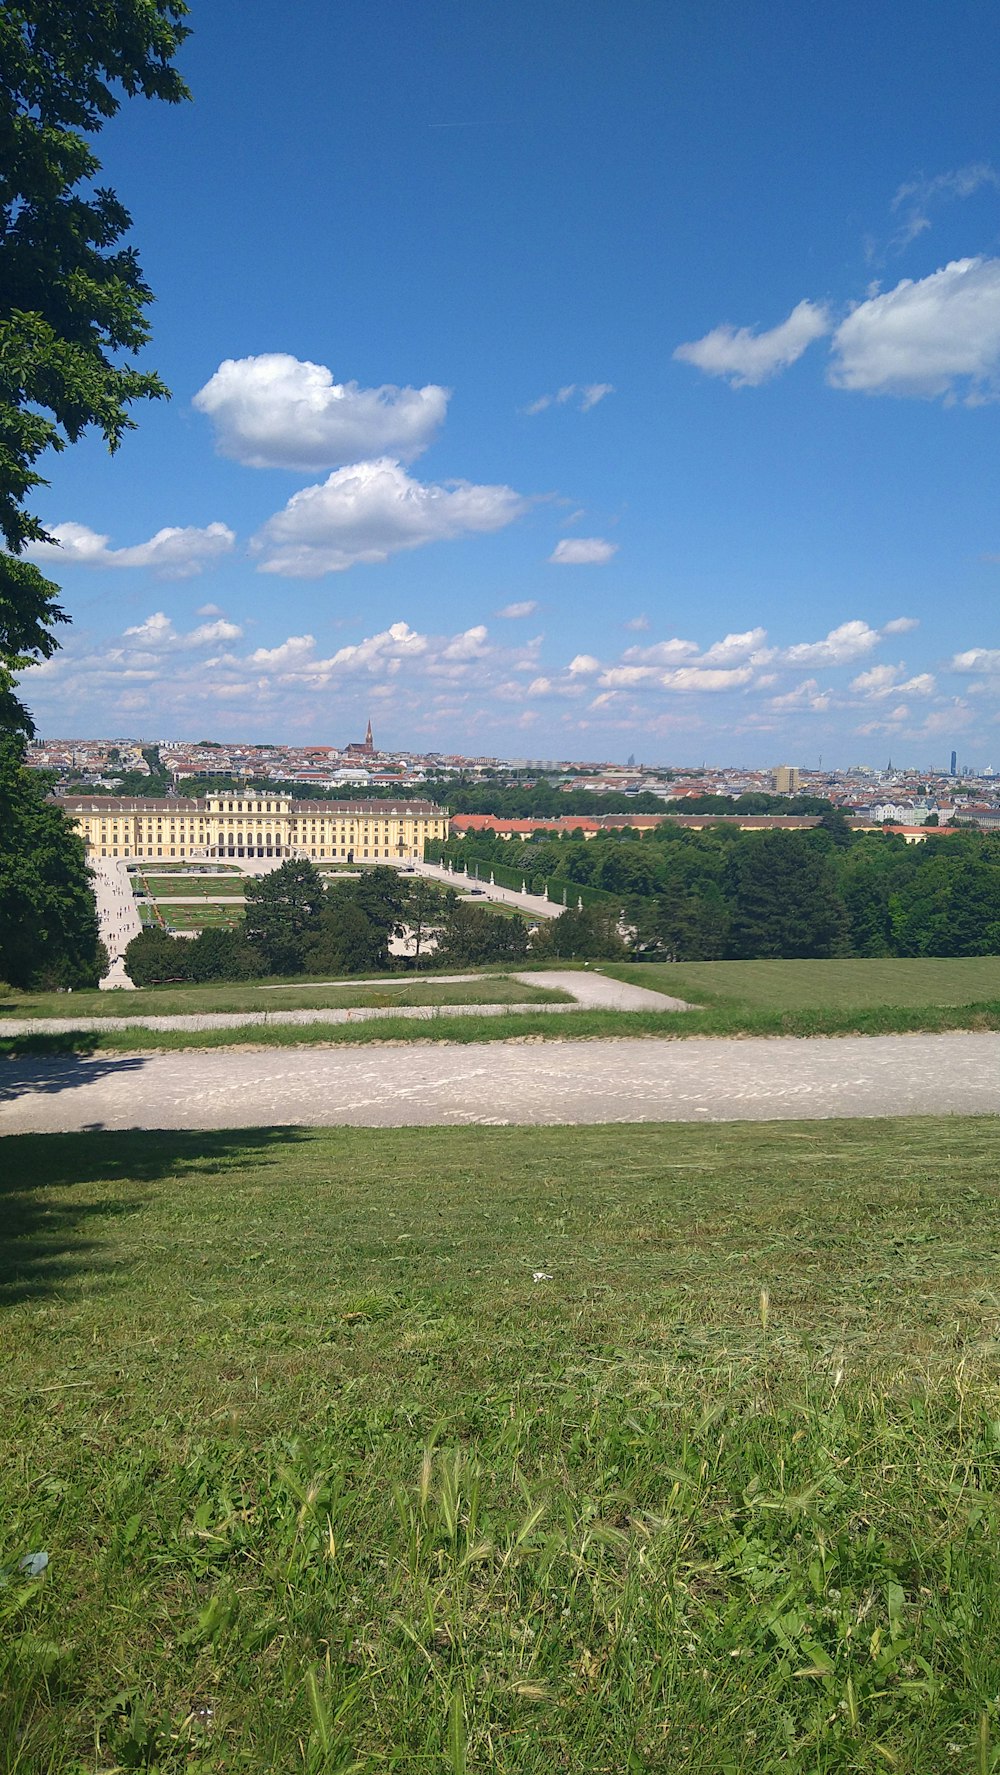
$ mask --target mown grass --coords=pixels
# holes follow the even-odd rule
[[[884,958],[807,961],[772,960],[666,964],[608,965],[601,970],[619,978],[711,1007],[756,1011],[857,1010],[893,1007],[920,1009],[930,1006],[956,1006],[1000,1000],[1000,956],[950,958]]]
[[[432,1018],[416,1020],[388,1017],[348,1024],[240,1025],[199,1031],[128,1029],[50,1035],[0,1036],[0,1059],[103,1051],[122,1052],[195,1049],[231,1046],[286,1046],[428,1041],[462,1044],[507,1041],[593,1040],[773,1037],[801,1038],[1000,1030],[1000,1002],[957,1007],[893,1008],[854,1012],[745,1012],[737,1008],[683,1013],[567,1010],[557,1013],[512,1012],[509,1016],[448,1015],[453,988],[441,988],[443,1002]],[[116,1007],[120,1015],[131,1012],[134,994]],[[482,990],[479,1002],[498,1002],[490,991]]]
[[[256,1012],[306,1008],[346,1008],[360,1004],[398,1005],[519,1002],[558,1002],[568,995],[546,985],[540,973],[533,984],[522,984],[502,974],[481,973],[470,979],[450,985],[430,974],[387,975],[375,980],[312,981],[301,977],[282,984],[266,982],[162,986],[126,992],[22,993],[0,987],[0,1030],[3,1017],[121,1016]]]
[[[1000,1431],[997,1122],[915,1121],[692,1128],[94,1134],[6,1139],[0,1289],[5,1314],[0,1409],[0,1566],[47,1552],[42,1578],[13,1574],[0,1593],[0,1768],[4,1775],[116,1770],[450,1772],[724,1775],[976,1772],[996,1769]]]

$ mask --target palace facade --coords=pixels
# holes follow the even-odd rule
[[[349,862],[398,863],[422,859],[426,840],[448,836],[448,811],[425,801],[293,801],[275,794],[265,795],[233,791],[195,800],[180,796],[161,799],[59,796],[56,801],[84,837],[89,857],[200,862],[248,858],[303,858]]]

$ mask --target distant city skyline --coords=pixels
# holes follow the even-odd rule
[[[1000,15],[981,1],[907,11],[879,32],[857,1],[830,13],[781,0],[766,9],[611,7],[610,0],[552,0],[545,8],[326,4],[195,4],[180,62],[195,103],[169,108],[130,102],[94,144],[134,223],[133,241],[156,299],[146,364],[160,369],[174,397],[145,411],[113,460],[90,438],[43,466],[53,482],[36,503],[60,546],[35,549],[74,620],[55,659],[25,674],[22,689],[42,733],[159,728],[194,738],[226,726],[273,740],[362,731],[369,713],[385,746],[506,755],[627,757],[881,764],[895,751],[927,769],[958,752],[1000,761],[1000,529],[995,484],[1000,357],[1000,170],[995,101]]]

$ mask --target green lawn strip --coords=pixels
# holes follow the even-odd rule
[[[199,1014],[203,1013],[335,1008],[372,1003],[380,1005],[438,1003],[559,1002],[568,996],[561,990],[547,986],[540,972],[536,984],[521,985],[504,974],[469,969],[474,978],[451,986],[431,973],[388,974],[377,980],[314,982],[301,976],[282,983],[214,983],[155,987],[127,992],[21,993],[0,988],[0,1030],[5,1017],[43,1017]],[[463,973],[467,970],[453,967],[452,973]]]
[[[68,1775],[97,1770],[452,1772],[669,1771],[670,1775],[985,1770],[995,1768],[1000,1436],[997,1122],[915,1118],[891,1122],[689,1127],[108,1133],[6,1139],[0,1279],[6,1341],[0,1390],[0,1567],[46,1551],[44,1577],[14,1576],[0,1591],[0,1769]]]
[[[238,907],[213,905],[195,906],[182,906],[160,901],[157,905],[166,927],[176,930],[198,930],[223,925],[230,927],[235,925],[243,915]]]
[[[1000,955],[982,957],[897,959],[773,960],[659,964],[601,965],[603,973],[708,1006],[733,1006],[760,1011],[853,1010],[898,1007],[955,1006],[1000,1000]]]
[[[431,1020],[387,1018],[346,1024],[236,1025],[223,1029],[161,1031],[140,1028],[47,1035],[0,1036],[0,1059],[103,1051],[126,1052],[237,1046],[288,1046],[350,1043],[434,1041],[466,1044],[502,1041],[645,1038],[667,1040],[697,1037],[829,1037],[1000,1030],[1000,1001],[978,1006],[906,1008],[851,1012],[754,1013],[737,1009],[687,1013],[632,1012],[569,1010],[556,1015],[526,1012],[502,1016],[449,1016],[447,1001]]]

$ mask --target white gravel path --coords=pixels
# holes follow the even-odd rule
[[[502,1125],[741,1121],[946,1114],[995,1116],[1000,1108],[1000,1035],[960,1032],[943,1035],[752,1040],[542,1042],[513,1040],[488,1046],[417,1042],[386,1046],[198,1051],[8,1062],[0,1071],[0,1133],[132,1128],[214,1129],[282,1125],[317,1126]]]

